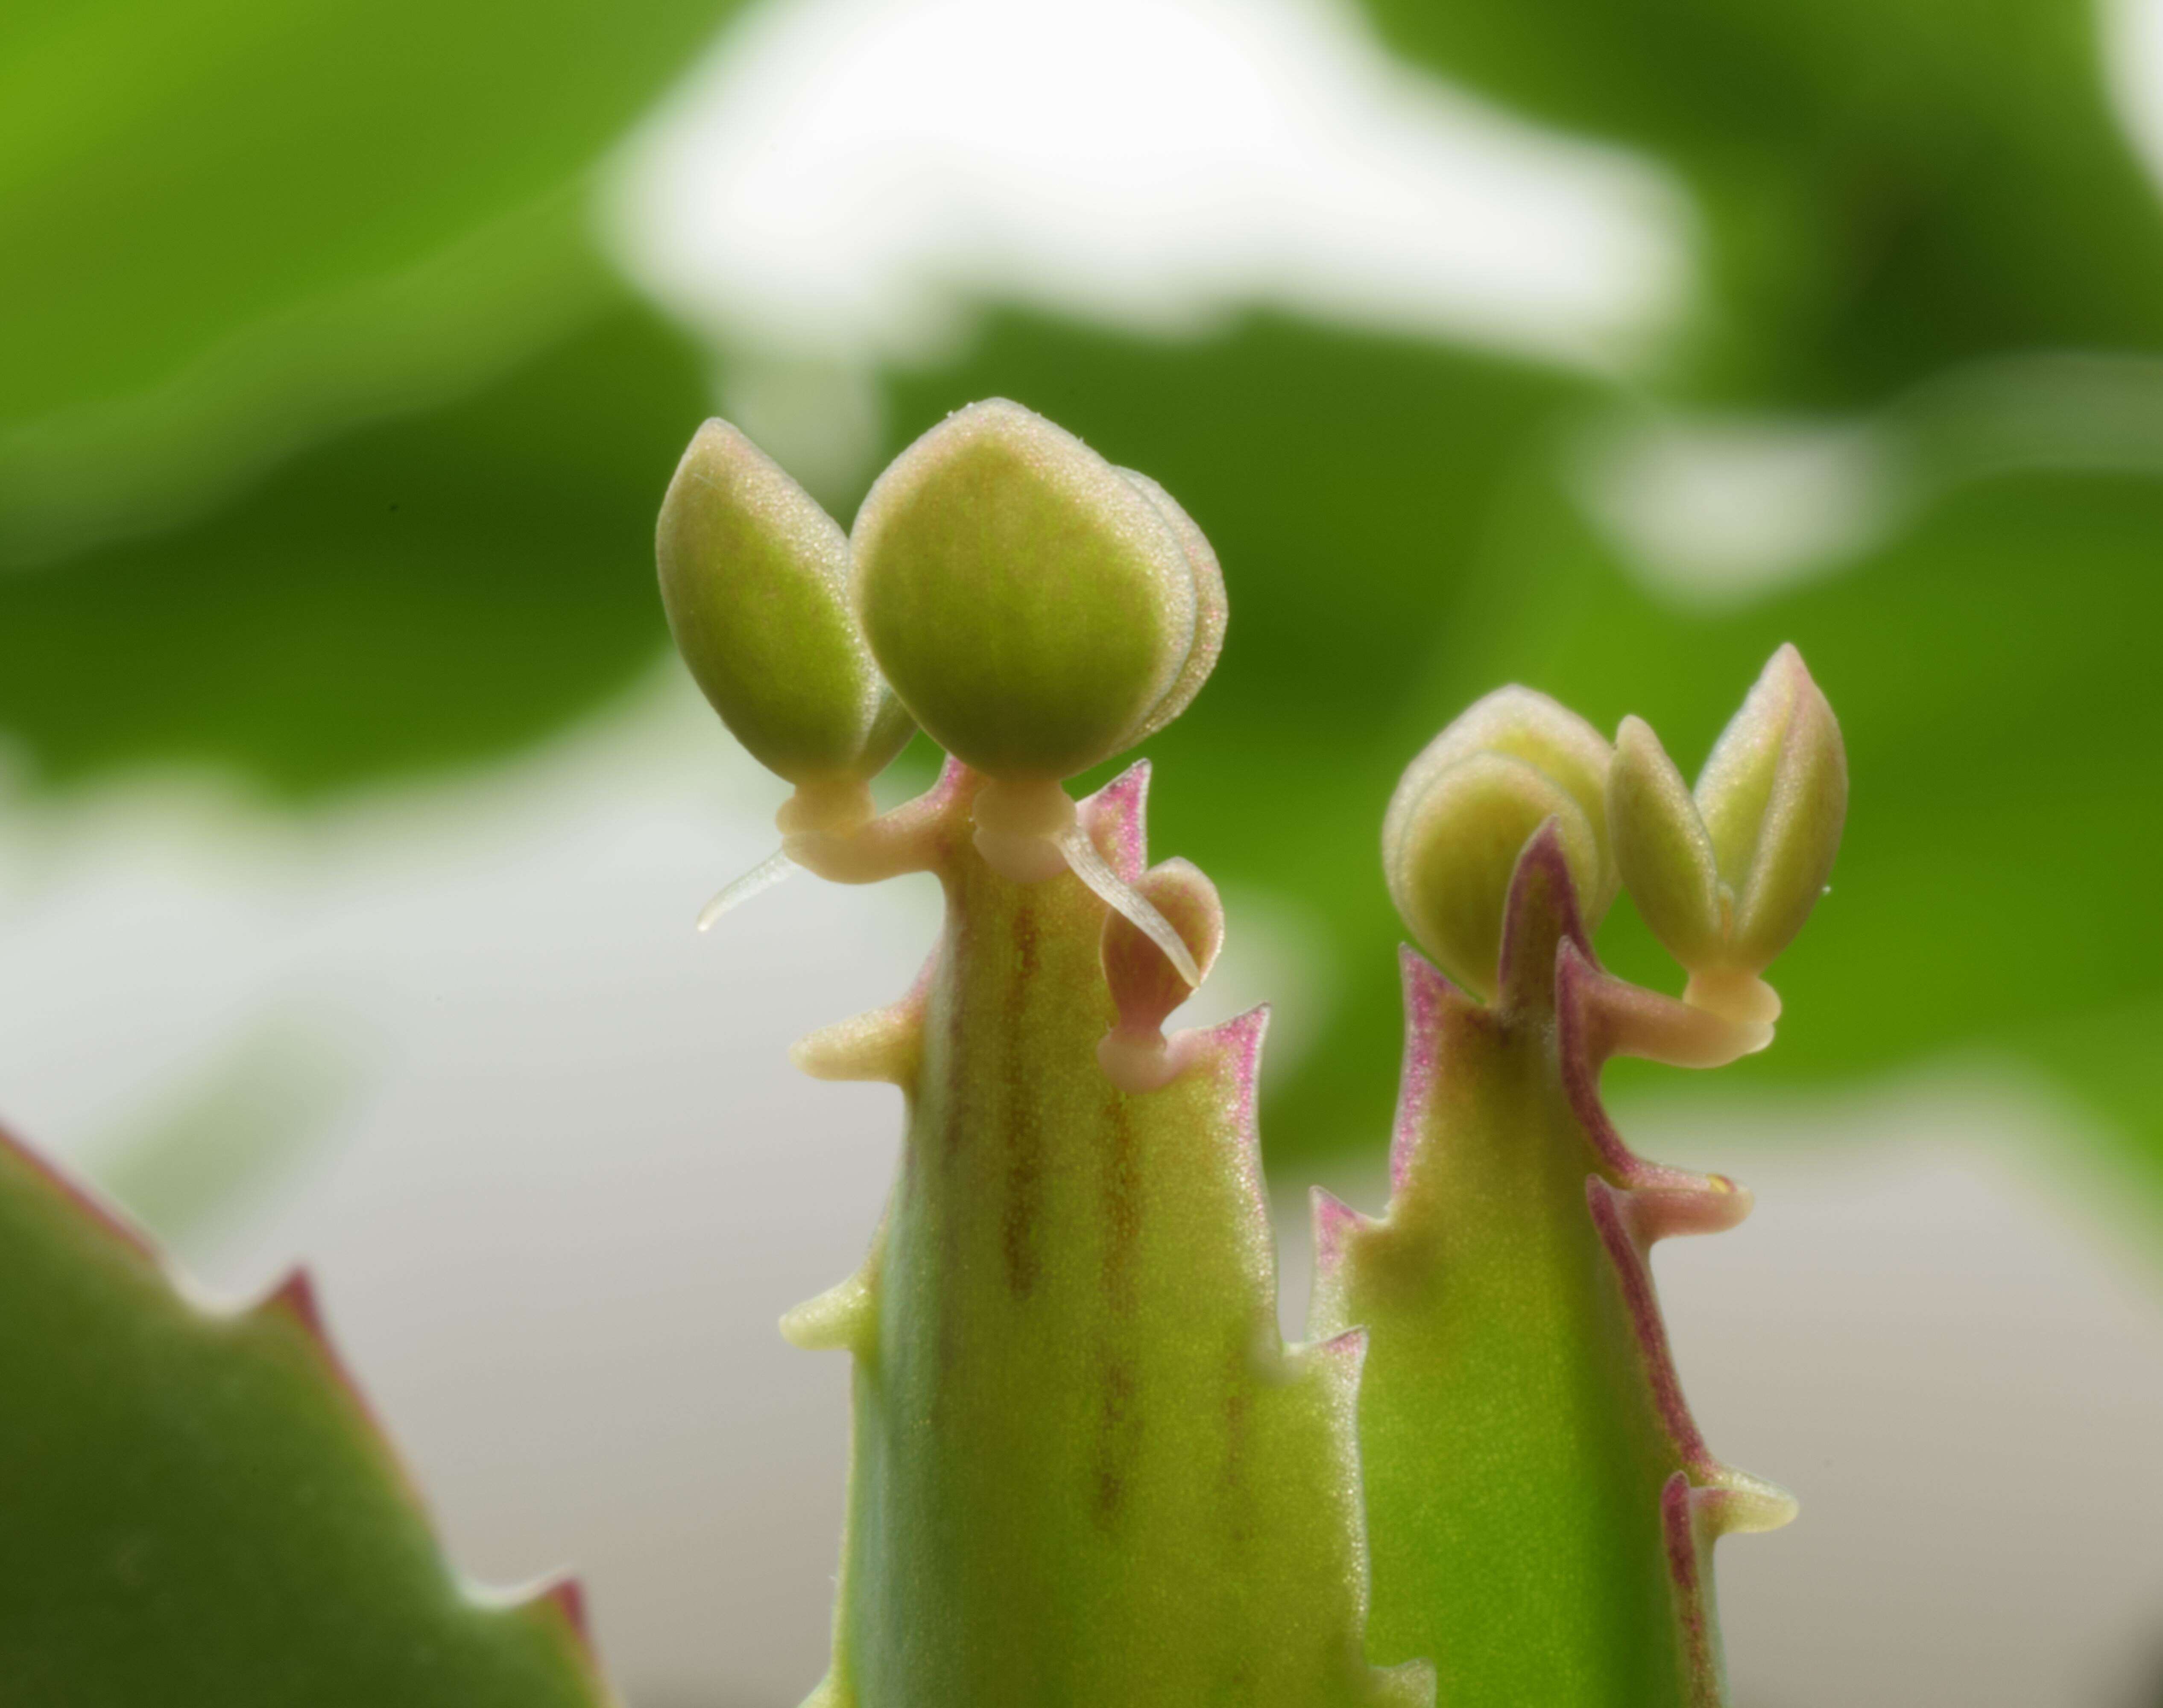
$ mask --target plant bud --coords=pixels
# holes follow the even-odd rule
[[[1609,779],[1608,820],[1618,872],[1647,926],[1685,966],[1710,965],[1717,958],[1726,938],[1731,907],[1719,876],[1714,849],[1689,789],[1649,725],[1631,715],[1620,726]]]
[[[1117,1024],[1098,1045],[1098,1061],[1113,1083],[1123,1091],[1139,1093],[1155,1089],[1176,1077],[1183,1064],[1164,1035],[1164,1022],[1194,991],[1155,940],[1121,913],[1108,913],[1101,937],[1102,962],[1118,1014]],[[1205,977],[1222,946],[1224,933],[1223,911],[1214,886],[1204,873],[1184,860],[1173,859],[1145,873],[1134,887],[1176,929]]]
[[[1604,912],[1615,888],[1605,846],[1605,786],[1609,755],[1605,742],[1582,720],[1542,694],[1511,687],[1483,699],[1444,731],[1409,768],[1392,800],[1384,830],[1384,862],[1391,896],[1416,940],[1459,984],[1486,1000],[1495,995],[1507,893],[1520,855],[1532,835],[1551,817],[1558,822],[1563,848],[1588,927]]]
[[[1153,482],[1119,471],[1063,430],[1014,403],[995,400],[964,408],[918,439],[877,479],[858,516],[853,537],[854,600],[877,663],[915,720],[955,757],[991,778],[1056,783],[1121,752],[1183,710],[1212,668],[1224,621],[1221,574],[1201,534]]]
[[[731,424],[711,419],[699,430],[672,480],[662,511],[656,544],[662,598],[677,646],[699,685],[731,731],[763,766],[801,789],[813,804],[855,794],[897,754],[910,732],[908,716],[881,679],[847,599],[849,545],[841,529],[801,488]]]
[[[1647,923],[1691,975],[1690,1000],[1737,1018],[1768,1020],[1777,1016],[1779,1003],[1757,976],[1793,940],[1823,891],[1841,841],[1848,791],[1844,746],[1836,720],[1794,646],[1779,648],[1716,743],[1692,796],[1682,795],[1679,778],[1651,730],[1635,719],[1625,720],[1610,786],[1609,809],[1618,862]]]

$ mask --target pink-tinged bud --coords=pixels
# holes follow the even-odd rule
[[[1108,1078],[1122,1090],[1136,1092],[1155,1090],[1176,1076],[1181,1063],[1163,1030],[1165,1020],[1192,993],[1191,985],[1155,941],[1124,914],[1108,912],[1100,941],[1103,969],[1118,1015],[1118,1023],[1099,1044],[1098,1058]],[[1177,932],[1205,977],[1223,942],[1223,913],[1215,885],[1200,870],[1184,860],[1171,859],[1146,872],[1134,888]]]

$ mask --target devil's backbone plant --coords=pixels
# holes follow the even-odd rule
[[[814,1075],[896,1083],[909,1112],[898,1181],[862,1268],[783,1320],[791,1339],[853,1356],[853,1454],[830,1672],[811,1700],[821,1708],[1396,1704],[1469,1708],[1708,1708],[1723,1699],[1710,1547],[1721,1533],[1784,1523],[1790,1499],[1711,1457],[1684,1405],[1653,1295],[1647,1252],[1662,1236],[1731,1227],[1750,1203],[1733,1181],[1651,1165],[1631,1154],[1600,1108],[1600,1067],[1616,1053],[1712,1066],[1768,1044],[1779,1003],[1761,977],[1824,889],[1845,813],[1846,768],[1836,723],[1793,649],[1776,654],[1690,791],[1646,725],[1628,720],[1616,745],[1545,696],[1508,688],[1474,706],[1411,764],[1384,828],[1385,878],[1422,954],[1406,951],[1406,1046],[1387,1213],[1373,1221],[1318,1196],[1314,1342],[1282,1344],[1254,1089],[1266,1014],[1168,1035],[1164,1025],[1217,955],[1224,921],[1212,885],[1186,862],[1148,862],[1139,764],[1076,806],[1065,781],[1129,749],[1183,709],[1210,672],[1224,631],[1223,580],[1205,538],[1166,493],[1024,409],[997,401],[961,411],[910,447],[874,485],[849,537],[733,428],[709,423],[678,472],[659,530],[664,600],[689,666],[738,738],[797,790],[780,815],[783,850],[709,914],[798,865],[844,883],[928,870],[945,889],[946,926],[914,988],[898,1004],[806,1039],[796,1059]],[[1602,972],[1590,934],[1622,885],[1689,975],[1680,1001]],[[952,756],[927,794],[875,816],[867,787],[916,724]]]
[[[1723,1700],[1710,1545],[1790,1516],[1788,1497],[1712,1458],[1680,1399],[1646,1261],[1661,1236],[1731,1226],[1749,1205],[1740,1187],[1638,1160],[1601,1110],[1597,1076],[1615,1053],[1711,1066],[1768,1044],[1779,1004],[1762,977],[1821,893],[1840,834],[1846,782],[1837,726],[1793,650],[1776,654],[1690,790],[1646,726],[1626,720],[1615,744],[1540,694],[1506,689],[1469,710],[1412,763],[1386,817],[1384,873],[1410,930],[1405,1066],[1386,1213],[1373,1220],[1318,1195],[1313,1341],[1285,1344],[1254,1115],[1262,1010],[1204,1030],[1165,1030],[1222,944],[1223,909],[1199,870],[1147,859],[1141,764],[1077,804],[1066,784],[1176,716],[1207,679],[1225,631],[1224,586],[1206,539],[1166,493],[1013,404],[984,403],[950,417],[885,472],[848,534],[725,423],[701,430],[667,495],[658,541],[663,600],[686,661],[731,731],[793,789],[777,856],[715,899],[710,918],[799,866],[848,883],[923,870],[945,886],[947,923],[916,987],[893,1007],[814,1034],[795,1053],[814,1075],[893,1082],[909,1108],[898,1179],[861,1270],[783,1320],[793,1340],[853,1356],[853,1448],[830,1669],[810,1700],[820,1708],[1708,1708]],[[474,1592],[446,1565],[404,1475],[337,1364],[301,1277],[249,1310],[209,1309],[184,1294],[143,1237],[21,1146],[0,1140],[0,1703],[9,1708],[602,1708],[609,1702],[568,1582],[507,1597]],[[1679,1001],[1605,974],[1590,933],[1621,886],[1689,973]],[[868,789],[918,726],[952,756],[926,794],[880,815]]]

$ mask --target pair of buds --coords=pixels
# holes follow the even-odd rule
[[[1191,984],[1201,978],[1191,951],[1160,913],[1110,871],[1080,830],[1065,781],[1136,744],[1184,710],[1215,665],[1227,610],[1216,557],[1195,525],[1154,480],[1112,465],[1066,432],[1017,405],[997,399],[961,410],[910,445],[878,478],[847,535],[795,482],[728,423],[709,421],[683,458],[663,506],[657,542],[663,599],[678,646],[704,693],[746,749],[797,791],[778,815],[783,851],[715,898],[701,924],[802,864],[847,865],[838,848],[872,819],[869,783],[919,727],[987,780],[975,799],[977,848],[1003,877],[1032,883],[1070,869],[1149,935]]]
[[[1518,855],[1541,824],[1554,820],[1588,930],[1626,885],[1648,926],[1689,974],[1684,1000],[1770,1040],[1780,1002],[1761,974],[1794,938],[1825,887],[1844,825],[1848,778],[1842,738],[1831,710],[1792,645],[1776,652],[1715,747],[1693,792],[1645,722],[1626,717],[1611,747],[1588,722],[1545,696],[1521,688],[1505,689],[1477,703],[1434,740],[1405,774],[1385,820],[1383,853],[1392,896],[1416,940],[1459,982],[1485,1000],[1495,996],[1506,898]]]

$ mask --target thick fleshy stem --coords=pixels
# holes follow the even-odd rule
[[[1108,1083],[1097,1050],[1106,1031],[1169,1013],[1174,972],[1155,947],[1067,873],[1024,883],[1002,877],[977,851],[982,778],[952,763],[931,794],[896,814],[946,890],[946,929],[916,987],[899,1003],[807,1038],[795,1059],[820,1077],[887,1080],[903,1088],[909,1119],[895,1187],[867,1259],[856,1274],[784,1319],[797,1344],[847,1349],[855,1359],[852,1463],[830,1673],[812,1700],[824,1707],[1068,1702],[1172,1708],[1222,1700],[1265,1708],[1417,1708],[1432,1699],[1424,1669],[1375,1672],[1361,1658],[1363,1547],[1351,1430],[1363,1337],[1286,1348],[1275,1331],[1274,1257],[1254,1124],[1263,1013],[1181,1035],[1172,1070],[1144,1094]],[[1122,883],[1172,906],[1205,965],[1215,944],[1176,864],[1144,872],[1141,767],[1082,804],[1078,823]]]
[[[1040,779],[1021,781],[996,778],[986,781],[974,802],[975,848],[992,869],[1012,882],[1026,884],[1044,882],[1069,869],[1111,909],[1124,916],[1154,942],[1191,988],[1201,984],[1202,974],[1189,949],[1169,921],[1103,860],[1080,825],[1075,804],[1059,783]]]
[[[1363,1323],[1370,1348],[1360,1398],[1362,1459],[1374,1580],[1369,1653],[1377,1661],[1432,1656],[1444,1703],[1539,1702],[1545,1708],[1714,1708],[1724,1700],[1708,1550],[1719,1533],[1783,1523],[1794,1510],[1787,1496],[1712,1459],[1683,1403],[1646,1258],[1657,1239],[1732,1227],[1749,1209],[1750,1196],[1729,1180],[1649,1164],[1628,1150],[1599,1103],[1599,1066],[1616,1053],[1704,1066],[1731,1060],[1762,1043],[1761,1030],[1629,986],[1600,970],[1580,924],[1570,870],[1552,825],[1526,846],[1509,891],[1494,1003],[1475,1003],[1408,950],[1405,965],[1407,1035],[1388,1214],[1372,1221],[1325,1197],[1317,1202],[1317,1333]]]

